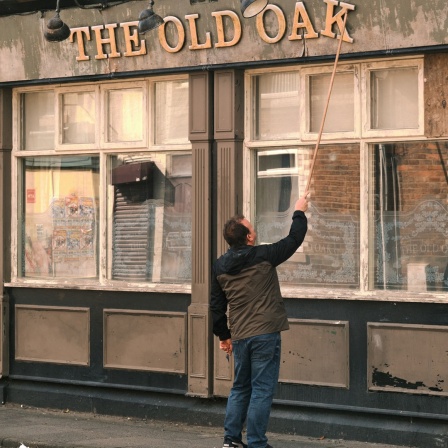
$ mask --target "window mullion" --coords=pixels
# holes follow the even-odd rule
[[[369,163],[368,144],[362,141],[360,144],[360,235],[360,291],[367,291],[369,288],[369,215],[369,185]]]
[[[99,211],[98,238],[100,239],[98,247],[99,247],[99,280],[100,284],[103,284],[107,278],[107,237],[109,233],[107,230],[108,229],[107,216],[107,202],[108,198],[107,185],[107,177],[108,169],[107,171],[108,159],[107,155],[103,151],[100,155],[100,182],[99,193],[100,197],[99,200],[100,204]]]

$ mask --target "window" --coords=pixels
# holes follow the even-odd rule
[[[109,194],[110,238],[109,262],[110,278],[118,280],[163,283],[188,282],[191,278],[191,215],[192,163],[191,154],[171,153],[164,152],[145,154],[123,154],[112,156]]]
[[[370,71],[371,98],[371,129],[418,129],[418,72],[417,67],[396,69],[376,70]]]
[[[292,285],[359,287],[359,215],[360,211],[359,194],[359,159],[355,145],[334,145],[320,149],[314,169],[316,174],[310,190],[312,201],[308,214],[310,226],[305,243],[288,261],[277,268],[280,280],[285,284]],[[314,147],[300,147],[300,149],[257,151],[256,201],[255,224],[259,244],[275,242],[288,234],[296,198],[303,194],[307,181]]]
[[[41,91],[37,92],[29,92],[21,95],[21,103],[20,107],[21,117],[21,150],[49,150],[54,149],[55,128],[54,101],[55,96],[53,91]]]
[[[143,87],[121,89],[115,88],[106,90],[106,101],[105,101],[107,113],[106,122],[106,142],[111,143],[143,142],[144,134],[143,129],[144,125],[143,120],[144,115],[143,111],[145,106],[144,101],[145,97]]]
[[[447,174],[448,158],[448,142],[415,142],[413,143],[389,143],[372,145],[370,149],[370,174],[372,186],[370,200],[371,220],[371,235],[370,239],[372,259],[370,265],[370,287],[376,289],[390,289],[414,291],[448,291],[448,178]]]
[[[424,142],[423,137],[423,63],[420,58],[353,64],[341,64],[336,75],[322,138],[318,150],[310,185],[309,229],[304,244],[289,260],[277,268],[282,287],[328,287],[360,292],[387,290],[406,291],[406,295],[418,292],[448,292],[448,144],[446,140]],[[282,109],[278,104],[259,107],[267,91],[272,99],[282,90],[275,81],[277,73],[270,71],[255,70],[246,74],[247,96],[251,101],[246,120],[252,131],[245,141],[247,182],[247,195],[245,214],[253,219],[259,244],[275,242],[288,233],[295,200],[303,194],[308,180],[317,137],[328,94],[330,67],[323,66],[279,71],[283,77],[286,73],[300,86],[288,106],[300,111],[301,132],[297,132],[295,118],[287,120],[280,111],[281,123],[275,128],[267,117]]]
[[[253,140],[268,140],[297,138],[299,136],[300,124],[299,81],[299,77],[297,72],[281,72],[254,76],[253,81],[252,101],[254,113],[253,116]]]
[[[29,157],[22,159],[23,169],[23,208],[20,214],[23,220],[20,260],[20,276],[36,278],[98,278],[98,262],[99,176],[99,157],[81,156],[52,156],[50,157]]]
[[[61,126],[60,139],[59,143],[62,145],[69,145],[78,144],[91,145],[96,143],[95,125],[97,120],[96,117],[96,93],[93,89],[88,91],[79,91],[67,92],[60,94],[61,108]]]
[[[188,81],[181,77],[173,77],[109,83],[56,87],[15,89],[14,102],[20,122],[15,124],[16,135],[14,151],[18,193],[15,201],[18,226],[13,236],[17,252],[17,265],[13,267],[13,280],[65,282],[71,279],[101,285],[126,283],[189,284],[191,279],[191,216],[192,160],[188,135]]]
[[[346,132],[353,132],[355,123],[354,110],[354,78],[353,73],[345,73],[335,76],[324,126],[323,132],[327,133]],[[310,125],[309,132],[314,133],[318,133],[320,129],[328,94],[331,78],[331,74],[311,75],[309,79],[310,113]]]
[[[364,119],[364,136],[371,137],[397,136],[401,137],[423,135],[423,60],[418,60],[403,60],[388,62],[373,62],[364,65],[364,105],[365,110]]]
[[[179,82],[167,83],[160,82],[155,84],[155,106],[154,110],[155,122],[155,145],[178,144],[184,144],[188,143],[188,123],[187,114],[188,110],[184,106],[188,100],[188,83],[184,80]]]

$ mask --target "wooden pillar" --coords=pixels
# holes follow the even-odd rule
[[[217,159],[216,163],[217,169],[216,181],[217,197],[217,217],[216,221],[217,249],[218,256],[227,251],[227,245],[222,235],[222,228],[227,219],[236,214],[242,212],[243,166],[244,110],[244,72],[236,70],[224,70],[215,72],[214,85],[214,117],[215,125],[214,136],[217,148]],[[215,349],[214,364],[214,395],[227,396],[232,385],[233,375],[233,368],[232,357],[227,359],[224,352],[220,351],[218,338],[214,338]]]
[[[0,377],[1,378],[9,375],[9,301],[4,292],[4,282],[9,279],[10,273],[10,216],[11,194],[11,160],[12,138],[12,93],[10,89],[0,90],[0,286]]]
[[[209,308],[211,259],[211,157],[213,140],[212,105],[212,76],[208,71],[190,74],[189,81],[189,137],[192,144],[193,162],[193,208],[192,227],[193,231],[192,240],[192,295],[191,304],[188,309],[188,395],[195,396],[208,397],[212,395],[212,376],[213,358],[212,335]]]

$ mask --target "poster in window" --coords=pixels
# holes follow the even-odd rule
[[[48,212],[27,215],[25,241],[24,273],[27,277],[50,278],[92,278],[97,277],[96,246],[95,238],[96,230],[96,207],[94,197],[79,197],[75,195],[68,195],[64,197],[56,197],[51,200]]]

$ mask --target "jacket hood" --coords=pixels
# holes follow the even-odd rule
[[[253,246],[246,245],[234,248],[230,248],[226,253],[222,259],[221,269],[226,273],[231,275],[235,275],[241,272],[245,267],[249,265],[252,256],[252,252]]]

